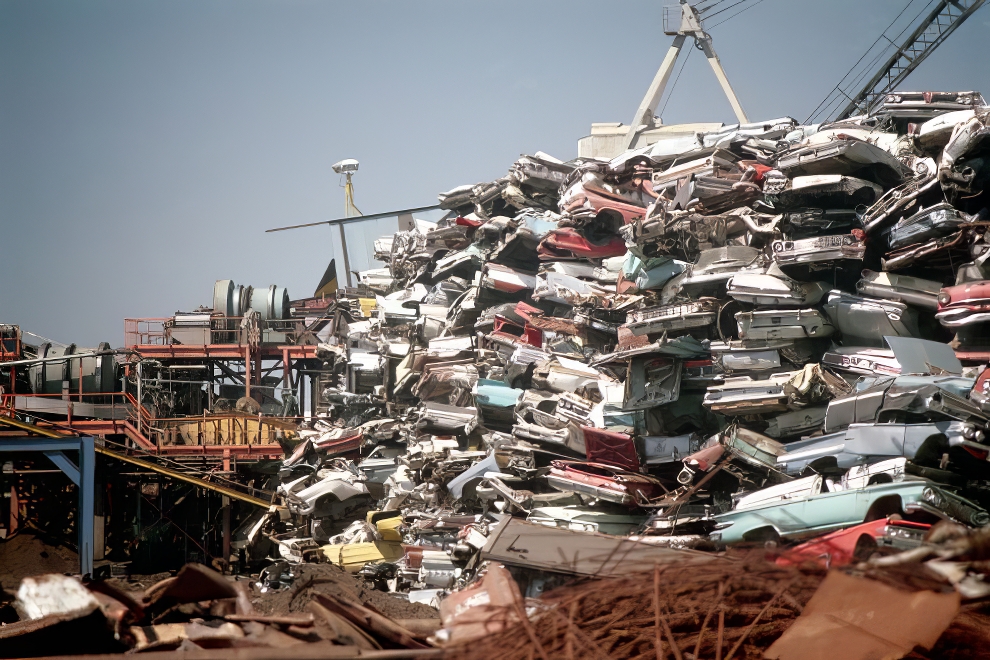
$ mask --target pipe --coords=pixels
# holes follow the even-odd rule
[[[41,358],[35,358],[6,362],[2,363],[3,367],[25,365],[55,361],[65,361],[69,360],[93,357],[101,357],[107,355],[114,355],[116,351],[104,351],[97,352],[74,354]]]

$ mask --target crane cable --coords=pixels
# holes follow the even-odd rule
[[[749,0],[738,0],[738,1],[706,17],[709,18],[713,18],[718,15],[748,1]]]
[[[659,114],[662,122],[663,113],[676,87],[678,81],[694,49],[688,49],[688,52],[684,59],[672,85],[667,95]]]
[[[710,27],[707,29],[712,29],[721,25],[731,19],[752,8],[758,5],[765,0],[757,0],[756,2],[742,9]]]
[[[886,34],[907,11],[916,0],[909,0],[906,4],[870,46],[850,68],[824,100],[823,99],[804,122],[809,123],[820,114],[820,111],[828,111],[836,101],[841,102],[842,97],[848,97],[841,89],[843,84],[856,70],[875,47],[884,39]],[[872,71],[872,67],[881,59],[890,46],[880,51],[866,67],[848,83],[848,86],[855,86],[857,82],[861,80]],[[899,39],[907,30],[931,5],[934,0],[929,0],[901,32],[894,39]],[[887,38],[890,45],[894,45],[892,40]]]

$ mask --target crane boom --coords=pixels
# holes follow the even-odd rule
[[[836,90],[848,99],[848,103],[834,119],[841,120],[855,115],[869,113],[935,50],[957,28],[983,4],[986,0],[939,0],[935,7],[897,48],[893,55],[879,68],[873,77],[854,94],[850,94],[837,86]]]
[[[666,86],[687,37],[693,37],[698,48],[703,51],[740,124],[748,123],[748,119],[730,84],[712,44],[711,36],[704,32],[701,15],[705,10],[699,11],[685,0],[679,0],[679,6],[664,7],[664,33],[675,37],[654,79],[630,123],[624,142],[624,149],[632,148],[641,132],[652,127],[657,104],[663,95]],[[673,21],[670,14],[674,14]]]

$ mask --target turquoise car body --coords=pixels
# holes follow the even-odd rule
[[[783,539],[796,539],[815,536],[863,523],[867,518],[880,517],[900,511],[907,513],[922,511],[971,526],[981,527],[990,523],[990,514],[975,504],[949,492],[926,480],[911,480],[876,484],[860,488],[823,493],[790,501],[778,502],[743,510],[734,510],[712,517],[717,526],[710,536],[713,541],[727,545],[740,542],[766,540],[775,536]]]

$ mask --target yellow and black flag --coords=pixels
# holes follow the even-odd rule
[[[314,297],[335,297],[338,286],[337,274],[335,264],[335,259],[332,259],[329,264],[315,292]]]

